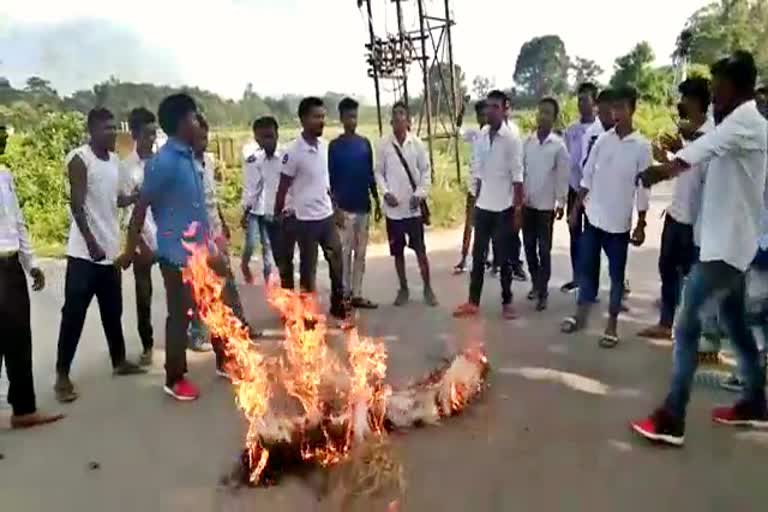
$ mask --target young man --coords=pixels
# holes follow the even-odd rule
[[[464,141],[471,145],[471,155],[469,173],[469,181],[466,198],[465,221],[462,241],[461,258],[458,264],[454,268],[452,272],[456,275],[466,272],[466,262],[471,243],[474,220],[474,209],[476,200],[473,189],[474,177],[486,154],[488,148],[483,144],[482,131],[487,123],[485,110],[486,106],[485,99],[480,99],[475,104],[476,121],[478,125],[478,129],[467,129],[462,126],[464,112],[463,105],[457,122]]]
[[[756,102],[758,110],[762,114],[764,118],[768,119],[768,85],[763,85],[756,90],[755,97]]]
[[[347,310],[344,302],[342,268],[341,243],[334,219],[334,211],[330,193],[327,144],[320,138],[324,129],[326,110],[321,98],[307,97],[300,102],[298,114],[302,127],[302,133],[286,150],[282,160],[283,167],[275,203],[274,216],[280,216],[284,210],[286,197],[290,189],[296,220],[295,225],[300,255],[300,284],[303,292],[316,293],[316,280],[318,248],[322,248],[325,258],[328,263],[331,285],[331,315],[341,322],[347,318]]]
[[[262,249],[262,259],[264,283],[268,286],[272,270],[273,256],[272,249],[267,227],[267,212],[269,212],[269,218],[272,219],[272,212],[266,209],[266,195],[263,176],[260,168],[265,162],[263,150],[256,139],[258,128],[255,121],[253,125],[254,140],[255,144],[249,144],[244,148],[243,163],[244,178],[242,199],[243,213],[240,225],[246,230],[245,245],[242,255],[241,268],[245,281],[251,285],[254,281],[249,267],[250,261],[258,239]],[[274,164],[274,147],[268,159]],[[270,203],[273,205],[274,199],[274,194]]]
[[[407,245],[415,252],[424,286],[423,297],[426,304],[434,308],[439,304],[432,288],[429,264],[424,237],[424,222],[422,206],[428,196],[431,183],[430,166],[425,146],[417,137],[410,133],[410,114],[407,106],[401,102],[397,102],[392,106],[391,121],[393,133],[382,138],[377,148],[375,176],[384,199],[387,232],[390,250],[390,254],[394,259],[399,285],[399,289],[393,305],[402,306],[409,302],[410,294],[407,279],[404,250]]]
[[[633,431],[650,440],[678,446],[684,443],[685,415],[697,362],[697,348],[701,331],[702,308],[714,301],[720,304],[720,320],[727,328],[731,342],[739,354],[740,366],[745,382],[743,397],[732,407],[715,408],[712,414],[713,421],[722,424],[768,428],[765,389],[765,364],[746,320],[745,295],[745,273],[757,253],[768,161],[768,125],[757,109],[754,94],[757,73],[753,57],[748,52],[738,51],[731,56],[716,62],[711,69],[715,129],[692,142],[678,152],[670,163],[649,168],[642,177],[647,186],[683,172],[708,161],[701,213],[701,253],[687,280],[676,322],[672,382],[665,402],[649,418],[631,423]]]
[[[154,262],[154,253],[157,248],[157,229],[149,210],[146,216],[133,266],[138,330],[143,350],[138,364],[149,367],[152,363],[154,342],[151,315],[152,293],[152,269]],[[122,183],[121,190],[124,195],[138,194],[143,182],[146,163],[154,155],[157,127],[155,115],[145,108],[136,108],[129,114],[129,128],[135,144],[134,151],[121,162],[120,176]],[[124,217],[129,220],[132,213],[132,207],[127,207]]]
[[[524,187],[525,205],[523,215],[523,236],[527,263],[532,282],[532,288],[527,299],[537,301],[536,308],[538,312],[547,309],[549,279],[551,275],[551,254],[554,220],[563,218],[567,197],[570,162],[567,150],[562,138],[552,131],[559,114],[559,105],[554,98],[543,98],[538,105],[537,131],[529,136],[524,145]]]
[[[583,153],[585,135],[588,130],[595,122],[595,110],[598,88],[592,83],[586,82],[579,86],[577,92],[578,107],[580,119],[567,128],[565,135],[565,143],[571,159],[570,168],[567,213],[569,219],[572,215],[573,209],[577,202],[585,157]],[[572,269],[572,280],[562,286],[561,291],[568,293],[578,288],[578,266],[580,241],[583,230],[583,211],[576,216],[577,221],[569,227],[570,237],[570,254]]]
[[[204,243],[207,237],[209,221],[206,206],[203,180],[193,156],[193,146],[199,138],[200,129],[197,116],[197,106],[191,97],[182,93],[168,96],[159,104],[158,115],[160,126],[169,138],[153,159],[148,162],[144,182],[130,222],[126,247],[120,259],[121,267],[126,268],[133,262],[147,211],[150,207],[158,229],[158,248],[156,253],[165,285],[168,315],[165,334],[166,370],[164,392],[181,401],[194,400],[199,396],[198,388],[184,377],[187,371],[186,351],[188,340],[189,311],[195,309],[191,289],[182,280],[182,268],[186,265],[188,254],[182,243],[184,239],[197,243]],[[197,229],[190,235],[190,225],[196,225]]]
[[[11,424],[12,428],[28,428],[57,421],[65,417],[60,414],[45,414],[37,410],[32,365],[32,337],[30,321],[30,302],[25,272],[29,273],[33,280],[32,290],[41,291],[45,285],[45,277],[36,260],[29,240],[25,220],[15,193],[13,177],[8,169],[0,164],[0,368],[4,362],[9,383],[8,400],[12,409]],[[6,126],[0,122],[0,155],[4,154],[8,138]]]
[[[473,259],[468,302],[459,306],[454,312],[454,317],[469,317],[478,315],[484,277],[484,269],[491,238],[498,249],[497,262],[500,266],[503,315],[505,319],[515,319],[516,314],[512,305],[512,293],[511,288],[513,259],[510,254],[522,221],[523,185],[523,154],[522,143],[517,133],[505,122],[508,108],[508,98],[502,91],[494,90],[488,94],[486,110],[489,126],[482,133],[490,150],[475,177],[475,192],[477,199],[475,210],[475,238],[473,246]]]
[[[331,192],[336,208],[341,231],[343,276],[345,297],[353,308],[374,309],[379,306],[362,296],[362,285],[368,239],[369,221],[372,196],[375,204],[375,221],[381,220],[381,211],[373,168],[373,152],[369,140],[356,133],[358,117],[358,103],[350,98],[344,98],[338,105],[340,119],[345,132],[329,144],[329,171]]]
[[[679,176],[675,180],[673,199],[666,212],[658,264],[662,284],[661,289],[661,303],[659,324],[644,329],[637,334],[641,337],[671,340],[674,316],[679,300],[679,296],[683,281],[688,274],[696,259],[696,253],[694,239],[694,226],[700,205],[703,182],[703,169],[699,166]],[[681,83],[679,89],[681,96],[680,108],[685,117],[680,126],[680,138],[666,140],[665,147],[654,146],[655,159],[660,162],[668,162],[667,150],[678,151],[682,148],[682,140],[690,141],[711,129],[707,119],[707,110],[710,103],[709,80],[702,78],[690,78]]]
[[[122,311],[121,271],[113,264],[119,253],[120,235],[118,209],[135,201],[135,196],[119,196],[119,160],[115,153],[116,127],[113,114],[104,108],[89,111],[87,122],[90,139],[89,143],[72,151],[66,159],[70,188],[71,222],[67,250],[67,265],[65,281],[65,301],[62,311],[56,368],[57,376],[54,388],[59,402],[72,402],[79,396],[70,379],[70,370],[82,332],[88,308],[94,296],[96,297],[115,375],[133,375],[147,372],[126,360],[124,340],[121,321]]]
[[[629,242],[640,246],[644,241],[645,218],[649,203],[649,190],[637,185],[637,178],[652,162],[651,144],[633,127],[633,116],[636,108],[637,92],[631,86],[614,90],[613,116],[616,121],[616,126],[598,138],[593,147],[584,170],[578,202],[585,205],[586,220],[580,256],[581,269],[576,315],[565,319],[562,325],[563,332],[569,333],[581,330],[585,327],[591,307],[596,299],[599,284],[600,250],[607,254],[611,282],[609,316],[604,333],[599,342],[602,348],[614,348],[619,342],[617,330],[618,316],[621,310],[624,291],[624,280]],[[638,218],[636,228],[630,237],[633,204],[637,204]],[[575,223],[577,209],[570,222]]]

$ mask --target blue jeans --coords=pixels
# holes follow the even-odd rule
[[[242,260],[245,265],[249,263],[255,249],[257,243],[260,243],[262,248],[263,274],[266,283],[268,281],[272,271],[273,262],[271,245],[267,230],[267,222],[263,215],[248,214],[248,225],[246,235],[245,245],[242,256]]]
[[[745,301],[746,282],[744,273],[722,261],[708,261],[695,264],[684,286],[682,300],[676,318],[673,372],[670,391],[665,401],[665,408],[669,414],[681,419],[685,417],[686,407],[689,401],[691,386],[698,360],[697,354],[699,341],[702,331],[702,316],[707,304],[716,301],[719,305],[720,321],[726,328],[733,346],[739,356],[739,369],[745,380],[744,399],[757,407],[765,407],[765,368],[759,353],[753,333],[748,326]]]
[[[624,281],[630,236],[629,232],[621,233],[610,233],[593,226],[586,218],[584,231],[580,240],[581,245],[579,249],[579,286],[578,301],[579,305],[593,304],[596,300],[599,286],[601,248],[606,254],[609,265],[609,272],[611,284],[610,293],[609,314],[617,317],[621,310],[624,288]]]

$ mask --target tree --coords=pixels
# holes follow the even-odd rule
[[[639,43],[627,54],[616,59],[614,74],[609,83],[613,87],[631,86],[637,89],[639,95],[642,99],[656,103],[662,103],[667,101],[673,80],[672,71],[670,67],[654,68],[652,65],[655,59],[655,55],[649,44],[644,41]]]
[[[525,94],[537,97],[548,95],[557,95],[565,93],[568,88],[568,80],[569,59],[563,42],[558,35],[546,35],[544,36],[536,37],[523,44],[517,59],[514,75],[514,82],[520,86]]]
[[[496,86],[493,80],[487,77],[483,76],[476,76],[472,82],[472,89],[476,97],[480,99],[485,98],[490,91]]]
[[[58,95],[56,91],[51,86],[50,82],[48,80],[35,76],[27,78],[25,91],[34,95],[54,97]]]
[[[442,62],[432,64],[430,69],[429,84],[430,88],[432,112],[437,116],[441,112],[446,112],[450,110],[452,104],[450,101],[450,89],[451,85],[450,74],[450,69],[449,64]],[[455,104],[457,107],[463,103],[463,97],[467,94],[466,79],[465,74],[459,65],[454,64],[454,78],[456,82],[456,98]]]
[[[597,83],[599,78],[605,71],[593,60],[576,56],[570,64],[570,68],[574,74],[573,81],[575,90],[580,84],[587,82]]]

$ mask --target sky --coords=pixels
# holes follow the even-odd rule
[[[355,0],[65,0],[4,0],[0,5],[0,74],[20,88],[27,77],[37,75],[49,79],[63,95],[114,76],[124,81],[145,81],[175,85],[195,85],[231,98],[239,98],[249,81],[261,95],[345,93],[369,99],[373,97],[372,81],[367,77],[364,44],[368,41],[367,16],[357,9]],[[456,23],[453,36],[455,62],[466,72],[468,86],[476,75],[490,77],[499,88],[511,86],[519,46],[532,37],[554,33],[562,37],[569,55],[594,59],[609,75],[616,57],[628,52],[639,40],[649,41],[660,64],[668,62],[677,36],[690,15],[709,0],[587,0],[449,0]],[[379,35],[397,30],[397,18],[391,0],[372,0],[374,24]],[[415,1],[403,0],[405,28],[418,28]],[[425,0],[428,15],[443,16],[444,0]],[[420,90],[417,72],[411,74],[412,89]],[[384,83],[383,100],[392,99],[391,87]]]

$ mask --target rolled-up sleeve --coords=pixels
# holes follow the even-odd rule
[[[507,145],[508,159],[510,167],[509,171],[512,177],[513,183],[523,183],[524,179],[523,146],[521,138],[518,135],[514,134],[509,137]]]

